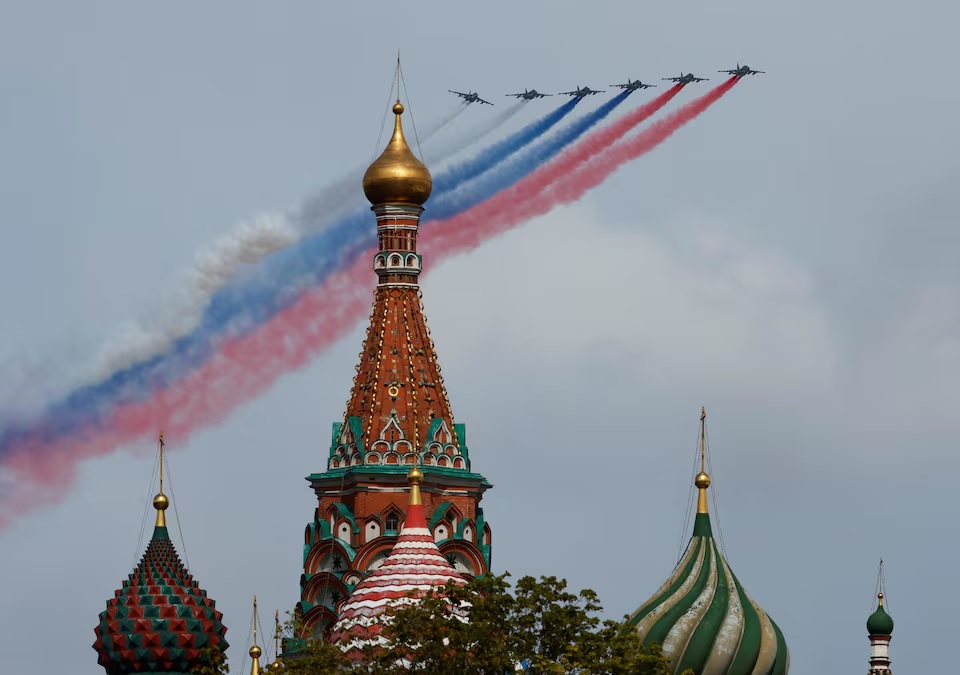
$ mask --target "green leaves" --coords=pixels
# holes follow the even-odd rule
[[[514,672],[521,662],[530,672],[545,675],[669,675],[673,672],[658,646],[645,648],[637,631],[627,621],[600,621],[602,607],[596,594],[589,589],[571,593],[565,580],[554,577],[522,577],[512,589],[507,574],[474,579],[465,586],[450,584],[420,596],[418,602],[394,607],[383,620],[383,645],[366,646],[362,663],[353,665],[353,673],[394,673],[425,672],[434,675],[501,675]],[[281,672],[293,675],[320,675],[339,672],[349,666],[338,647],[314,640],[294,657],[286,659]],[[470,618],[467,622],[450,611],[455,607]]]

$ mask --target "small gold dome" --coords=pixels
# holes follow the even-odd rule
[[[709,475],[704,472],[699,472],[695,478],[695,484],[697,488],[701,489],[705,489],[709,487],[711,483],[711,479]]]
[[[153,507],[159,511],[163,511],[167,509],[169,505],[169,499],[162,493],[158,493],[155,497],[153,501]]]
[[[405,139],[402,128],[401,119],[404,108],[399,99],[392,109],[395,115],[395,125],[392,137],[382,154],[368,167],[363,179],[363,189],[368,200],[374,205],[393,203],[400,203],[422,205],[430,196],[432,189],[432,178],[428,169],[414,156]]]
[[[250,657],[255,659],[260,657],[262,653],[261,647],[254,645],[249,650]]]

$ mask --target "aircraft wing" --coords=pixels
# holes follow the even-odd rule
[[[494,105],[494,104],[490,102],[480,98],[478,98],[477,101],[482,104]]]
[[[468,95],[461,92],[456,91],[452,90],[448,90],[449,93],[453,93],[458,96],[466,98]]]
[[[680,77],[664,77],[666,78],[662,78],[662,80],[667,81],[679,82],[683,79]]]

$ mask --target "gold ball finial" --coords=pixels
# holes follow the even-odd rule
[[[260,657],[262,653],[261,647],[254,645],[249,649],[249,654],[252,658],[256,659]]]
[[[404,106],[398,101],[392,107],[395,117],[393,135],[383,152],[368,168],[363,177],[363,190],[368,200],[374,205],[394,203],[421,205],[428,199],[432,191],[432,178],[430,172],[411,150],[405,139],[401,121]]]
[[[158,493],[155,497],[153,501],[153,505],[156,510],[160,511],[164,511],[168,508],[169,504],[169,499],[162,493]]]
[[[695,479],[695,483],[696,487],[700,489],[704,489],[708,488],[711,484],[711,479],[709,475],[705,472],[701,472],[696,475]]]
[[[884,594],[881,592],[879,592],[877,597],[880,604],[882,605],[883,600],[884,598]]]
[[[407,476],[408,482],[410,486],[416,485],[418,486],[422,484],[424,477],[424,475],[420,469],[416,466],[415,466],[408,472]]]

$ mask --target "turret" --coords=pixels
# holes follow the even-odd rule
[[[107,675],[126,675],[130,673],[152,673],[166,675],[185,675],[212,664],[226,651],[225,631],[221,614],[180,560],[167,531],[165,512],[170,503],[163,491],[164,444],[162,434],[159,439],[160,483],[159,490],[153,501],[156,514],[153,535],[139,564],[99,615],[99,623],[95,629],[96,641],[93,646]]]
[[[698,493],[693,535],[685,552],[669,580],[629,618],[647,644],[658,643],[671,663],[671,673],[681,673],[689,668],[698,675],[750,674],[755,675],[786,675],[789,667],[789,653],[782,632],[764,611],[752,600],[730,568],[713,537],[708,504],[708,490],[713,480],[707,472],[706,451],[705,410],[702,410],[700,424],[700,470],[694,480]]]
[[[878,578],[877,608],[869,617],[866,624],[871,647],[869,675],[891,675],[889,652],[889,646],[894,626],[894,621],[884,606],[885,593],[884,592],[883,564],[881,560]]]

